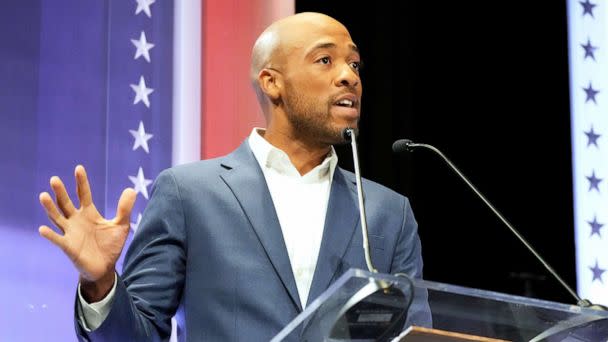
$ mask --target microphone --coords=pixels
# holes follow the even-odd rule
[[[342,132],[342,136],[345,141],[350,141],[352,148],[355,174],[359,207],[361,226],[362,230],[363,246],[366,264],[368,269],[371,273],[377,273],[377,272],[372,263],[368,237],[367,224],[364,202],[364,198],[361,179],[360,172],[355,130],[351,128],[345,128]]]
[[[415,143],[408,139],[399,139],[393,143],[392,148],[394,153],[411,152],[418,148],[424,148],[432,151],[441,157],[450,167],[475,193],[493,212],[526,247],[546,269],[570,294],[576,301],[578,306],[599,310],[608,311],[606,307],[598,304],[594,304],[588,300],[580,298],[545,260],[540,255],[531,245],[514,227],[486,198],[468,179],[440,150],[431,145],[420,143]]]

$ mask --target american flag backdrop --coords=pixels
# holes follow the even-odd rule
[[[570,65],[571,129],[573,160],[573,179],[577,280],[579,295],[596,303],[608,305],[608,140],[608,44],[608,2],[604,0],[568,0],[569,51]]]
[[[0,5],[0,191],[0,292],[3,296],[0,312],[0,341],[74,341],[74,304],[78,275],[71,263],[60,250],[38,235],[38,225],[50,223],[38,201],[38,193],[50,190],[49,179],[53,174],[62,178],[73,200],[77,203],[73,173],[75,165],[84,164],[89,176],[95,205],[105,217],[114,217],[119,194],[126,186],[137,190],[137,199],[131,218],[133,228],[126,245],[137,231],[140,218],[151,194],[152,182],[161,170],[171,166],[229,152],[241,142],[261,118],[248,78],[249,51],[257,36],[268,23],[294,12],[294,0],[108,0],[92,1],[70,0],[2,0]],[[116,269],[122,271],[122,257]]]
[[[70,0],[25,0],[4,2],[0,5],[1,43],[0,111],[2,115],[1,135],[3,150],[3,161],[0,202],[0,262],[6,271],[0,279],[0,291],[4,298],[0,316],[0,341],[74,340],[72,315],[77,274],[70,262],[58,249],[37,235],[37,227],[48,222],[37,200],[39,191],[50,191],[48,181],[53,174],[63,179],[75,203],[73,168],[83,163],[89,175],[95,204],[104,216],[114,217],[118,196],[125,187],[134,187],[138,193],[133,218],[135,229],[138,215],[145,207],[151,188],[151,182],[162,169],[170,167],[172,162],[174,1],[135,0],[131,1],[117,0],[86,2]]]

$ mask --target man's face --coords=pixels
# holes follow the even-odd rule
[[[284,73],[284,85],[283,100],[288,121],[299,134],[303,134],[323,144],[335,144],[344,142],[341,132],[346,128],[357,128],[360,112],[362,89],[361,81],[359,76],[360,58],[358,51],[347,30],[338,23],[331,22],[320,27],[315,27],[308,32],[303,33],[288,52],[286,67]]]

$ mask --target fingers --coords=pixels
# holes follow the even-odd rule
[[[65,227],[67,223],[65,218],[58,210],[49,194],[46,192],[42,192],[39,197],[40,202],[45,209],[48,216],[55,225],[63,231],[65,231]]]
[[[50,180],[50,184],[55,194],[56,201],[59,208],[63,213],[66,217],[70,217],[76,210],[66,190],[65,186],[59,177],[53,176]]]
[[[130,217],[131,212],[135,202],[137,193],[131,188],[127,188],[123,190],[118,203],[117,212],[115,220],[118,222],[128,221]]]
[[[39,234],[63,250],[65,250],[65,238],[57,233],[47,226],[44,226],[44,225],[39,227]]]
[[[82,165],[78,165],[75,170],[75,174],[77,187],[77,192],[79,199],[81,207],[88,206],[92,204],[92,197],[90,187],[85,169]]]

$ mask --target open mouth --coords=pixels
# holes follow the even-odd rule
[[[358,102],[356,96],[352,95],[346,95],[348,96],[343,96],[339,99],[333,103],[333,113],[339,117],[350,122],[354,120],[358,119],[359,115]]]
[[[336,102],[335,101],[335,105],[349,108],[353,108],[355,106],[355,102],[351,100],[347,99],[343,99]]]

